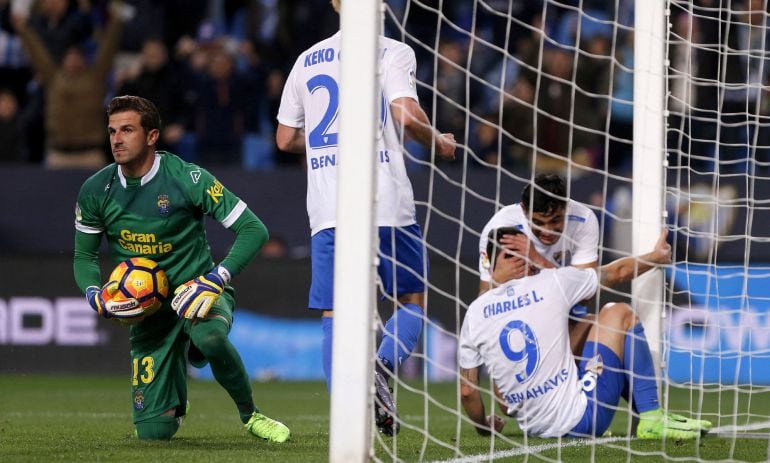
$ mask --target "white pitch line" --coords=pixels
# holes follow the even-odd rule
[[[711,432],[722,433],[735,432],[739,433],[745,431],[754,431],[762,429],[766,429],[770,430],[770,421],[766,422],[762,422],[752,423],[745,425],[738,425],[740,426],[733,425],[723,426],[715,428],[712,428]]]
[[[599,445],[621,441],[632,441],[636,438],[618,436],[595,439],[584,439],[564,440],[560,442],[547,443],[531,446],[523,446],[507,450],[503,450],[491,453],[472,455],[454,459],[435,461],[430,463],[473,463],[529,454],[535,454],[559,448],[579,447],[591,445]],[[765,438],[770,439],[770,433],[754,433],[740,434],[750,431],[770,429],[770,422],[759,422],[740,426],[723,426],[711,429],[709,435],[721,438]]]
[[[497,459],[543,452],[559,448],[577,447],[591,445],[599,445],[613,442],[633,440],[626,437],[621,437],[611,437],[595,439],[574,439],[564,440],[560,443],[558,442],[528,446],[523,446],[507,450],[498,451],[493,453],[487,453],[462,457],[455,459],[435,461],[430,463],[475,463],[485,461],[489,461]]]
[[[758,422],[745,425],[728,425],[710,429],[710,434],[714,434],[723,438],[739,437],[754,438],[765,438],[770,439],[770,421]],[[767,430],[767,433],[753,433],[750,435],[742,436],[741,434],[747,431],[756,431],[759,430]]]

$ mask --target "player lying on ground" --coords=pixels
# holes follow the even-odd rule
[[[188,344],[190,363],[199,368],[209,363],[216,380],[230,395],[247,430],[258,437],[277,442],[288,440],[290,433],[286,426],[261,414],[253,402],[251,385],[241,359],[228,337],[233,320],[234,291],[229,283],[252,259],[267,239],[267,229],[247,206],[207,171],[170,153],[154,151],[161,126],[159,113],[152,102],[136,96],[123,96],[112,99],[107,110],[109,139],[115,162],[90,177],[81,187],[76,206],[74,268],[76,283],[86,294],[89,304],[106,319],[112,316],[110,295],[105,299],[102,291],[98,260],[101,237],[105,235],[113,263],[139,256],[153,259],[165,270],[172,288],[176,288],[175,297],[156,313],[131,327],[129,336],[133,370],[132,383],[133,419],[139,439],[170,439],[176,432],[187,403],[186,355]],[[225,260],[214,265],[203,224],[207,214],[235,233],[235,241]]]
[[[577,303],[594,295],[599,285],[597,270],[566,267],[536,271],[524,258],[495,244],[494,235],[489,250],[492,288],[474,301],[468,309],[461,329],[459,360],[462,380],[461,395],[463,407],[479,434],[488,434],[492,428],[499,432],[505,423],[498,417],[486,417],[479,387],[479,367],[485,364],[508,407],[508,415],[515,418],[523,432],[536,437],[572,437],[601,436],[609,427],[621,396],[630,401],[639,413],[638,438],[693,439],[709,431],[711,422],[695,420],[664,412],[659,405],[654,366],[642,326],[629,305],[621,303],[608,304],[602,308],[589,332],[578,366],[570,349],[568,325],[569,310]]]

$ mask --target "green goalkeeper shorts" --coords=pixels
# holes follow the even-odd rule
[[[184,415],[187,401],[187,365],[186,354],[189,341],[189,332],[194,320],[180,319],[170,307],[164,307],[159,312],[140,323],[131,327],[130,341],[131,349],[131,379],[132,417],[135,424],[161,415],[174,408],[176,417]],[[232,324],[233,296],[228,292],[224,292],[217,300],[209,312],[209,317],[215,316],[223,319],[230,328]]]

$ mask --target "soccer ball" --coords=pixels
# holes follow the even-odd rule
[[[157,263],[150,259],[142,257],[134,257],[120,263],[111,273],[108,281],[117,283],[117,288],[113,285],[106,285],[104,297],[117,301],[134,298],[139,302],[142,312],[140,316],[129,318],[116,318],[115,320],[125,324],[135,324],[158,311],[162,306],[169,293],[169,283],[165,272]]]

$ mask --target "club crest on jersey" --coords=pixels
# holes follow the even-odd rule
[[[164,217],[168,215],[170,211],[170,201],[167,195],[163,194],[158,196],[158,199],[157,203],[159,214]]]
[[[201,176],[201,171],[199,170],[195,170],[190,172],[191,180],[192,178],[193,183],[197,184]]]
[[[134,407],[136,410],[140,410],[144,409],[145,405],[144,399],[144,395],[142,390],[137,390],[134,395]]]

